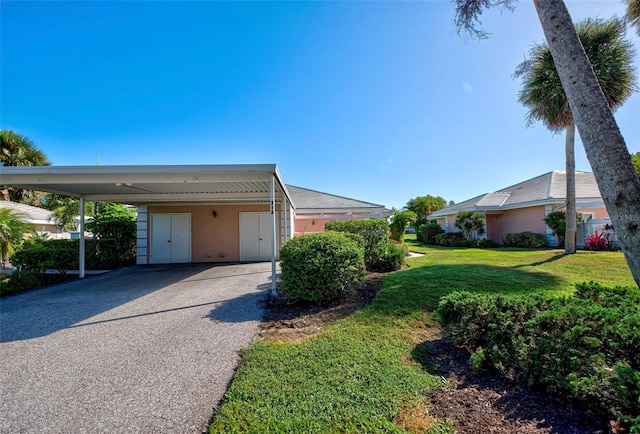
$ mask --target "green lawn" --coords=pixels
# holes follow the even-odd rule
[[[374,433],[406,432],[392,423],[401,410],[412,408],[424,400],[427,393],[437,387],[444,387],[441,378],[430,374],[412,357],[416,344],[412,337],[415,331],[436,321],[433,312],[441,296],[455,290],[511,294],[540,293],[555,295],[569,294],[576,282],[593,280],[606,285],[635,285],[622,254],[618,252],[597,253],[583,252],[565,258],[560,250],[493,249],[489,250],[427,247],[413,240],[407,240],[412,251],[426,253],[421,257],[408,259],[409,269],[388,275],[378,296],[368,308],[338,322],[316,337],[297,343],[257,342],[243,354],[242,364],[210,428],[210,432],[295,433],[367,432]],[[445,421],[438,421],[432,432],[451,432]]]

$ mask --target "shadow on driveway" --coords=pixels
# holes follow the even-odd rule
[[[264,273],[264,271],[252,271],[240,268],[235,264],[175,264],[171,265],[156,265],[132,266],[96,276],[41,288],[37,290],[2,298],[0,305],[0,342],[7,342],[30,339],[51,334],[59,330],[170,312],[174,310],[187,309],[202,306],[197,304],[134,314],[118,318],[112,318],[85,323],[82,321],[177,283],[184,285],[201,285],[210,280],[213,286],[222,284],[221,279],[238,278]],[[212,319],[229,322],[252,320],[260,320],[260,318],[249,317],[243,307],[248,294],[235,299],[213,300],[205,304],[219,305],[212,313]],[[207,271],[213,268],[221,268],[213,275],[208,275]],[[181,291],[179,285],[175,291]]]

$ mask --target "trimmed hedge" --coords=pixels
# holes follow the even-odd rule
[[[25,244],[22,249],[14,254],[11,260],[12,264],[22,269],[36,273],[43,273],[48,269],[53,269],[63,273],[68,269],[79,269],[79,240],[68,240],[49,240],[39,241],[30,245]],[[118,257],[115,240],[111,239],[85,239],[85,260],[86,269],[112,269],[133,263],[131,257]]]
[[[436,236],[440,234],[444,234],[444,229],[437,223],[432,222],[428,224],[422,225],[419,228],[417,236],[418,241],[428,244],[437,244],[436,240]]]
[[[540,233],[535,233],[527,231],[519,233],[508,233],[504,235],[503,239],[503,243],[505,247],[539,248],[548,246],[548,242],[545,235]]]
[[[366,269],[370,271],[383,271],[376,268],[382,258],[387,250],[387,245],[389,238],[389,225],[386,219],[370,219],[368,220],[350,220],[331,222],[325,223],[325,230],[329,231],[342,232],[356,234],[362,237]]]
[[[403,247],[389,242],[385,246],[382,252],[378,256],[375,263],[371,267],[377,272],[391,272],[400,269],[405,262],[405,251]]]
[[[503,373],[526,379],[530,384],[555,393],[563,393],[582,402],[588,407],[598,406],[603,413],[609,409],[622,422],[640,429],[640,325],[640,288],[606,288],[594,283],[577,285],[575,296],[567,298],[552,298],[537,296],[511,298],[495,295],[483,295],[464,292],[455,292],[441,299],[438,309],[442,322],[457,344],[475,349],[470,360],[475,368],[491,368]]]
[[[285,296],[293,300],[300,300],[317,302],[321,303],[333,301],[344,297],[358,283],[363,281],[365,275],[364,254],[363,248],[351,237],[346,234],[334,232],[321,232],[308,234],[293,238],[285,243],[280,252],[280,264],[282,275],[282,284],[280,290]]]

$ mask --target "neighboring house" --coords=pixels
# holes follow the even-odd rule
[[[457,232],[454,224],[458,211],[477,211],[486,216],[486,238],[502,243],[504,234],[528,231],[546,234],[550,245],[557,245],[557,241],[543,219],[550,211],[566,211],[566,171],[553,171],[492,193],[487,193],[447,207],[428,216],[428,220],[436,222],[447,232]],[[578,238],[578,246],[584,245],[584,240],[592,231],[600,230],[609,218],[593,174],[589,172],[576,172],[576,209],[583,222],[600,221],[602,225],[590,225]]]
[[[9,209],[19,216],[21,220],[34,225],[34,230],[40,234],[45,233],[49,234],[50,238],[60,238],[64,236],[57,227],[53,213],[53,212],[45,209],[15,202],[2,200],[0,203],[0,208],[4,208]]]
[[[295,237],[307,233],[324,231],[325,223],[333,221],[377,218],[385,218],[392,215],[392,211],[387,209],[382,205],[371,203],[294,186],[287,185],[287,189],[290,193],[292,202],[295,208]]]

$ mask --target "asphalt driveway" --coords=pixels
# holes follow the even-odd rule
[[[108,432],[199,433],[203,431],[233,376],[239,361],[239,349],[250,346],[264,312],[266,296],[270,289],[271,263],[216,266],[197,264],[162,266],[131,267],[102,275],[0,299],[0,433],[49,432],[53,433]]]

